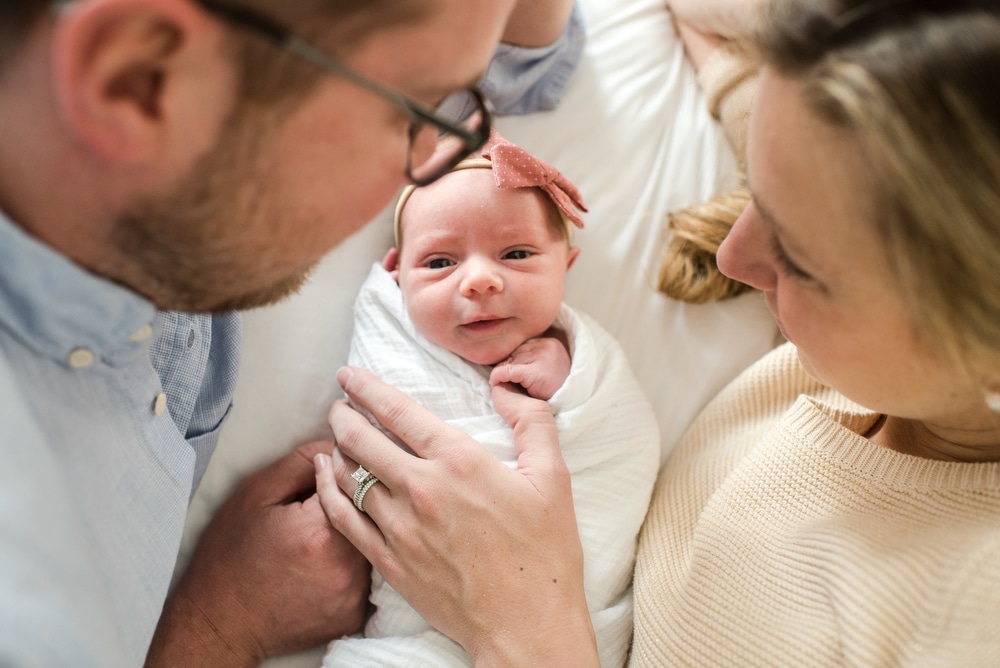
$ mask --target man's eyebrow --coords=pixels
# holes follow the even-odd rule
[[[484,78],[486,71],[484,70],[465,81],[455,84],[430,84],[416,87],[410,91],[410,94],[420,99],[432,99],[443,101],[446,97],[464,90],[475,88]]]

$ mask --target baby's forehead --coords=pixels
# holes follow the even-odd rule
[[[472,214],[478,211],[505,209],[518,212],[524,220],[525,225],[547,223],[553,215],[558,217],[558,209],[546,194],[537,187],[507,188],[498,188],[491,169],[473,168],[450,173],[428,186],[417,188],[411,193],[401,212],[401,225],[405,226],[426,216],[442,215],[450,212]]]
[[[453,228],[452,232],[473,231],[483,226],[504,224],[510,232],[528,234],[547,233],[549,239],[571,243],[571,223],[562,213],[550,196],[538,187],[501,187],[488,159],[465,162],[465,167],[459,168],[427,186],[406,188],[399,199],[394,220],[396,246],[400,251],[404,250],[406,236],[413,233],[422,234],[430,232],[444,220]],[[509,224],[511,220],[519,222],[515,227]]]
[[[487,199],[504,194],[504,190],[497,186],[493,170],[485,166],[457,169],[448,173],[429,185],[416,188],[412,194],[410,199],[417,198],[431,200],[439,198],[453,198],[463,194],[468,198],[477,197]],[[511,191],[527,189],[506,189]]]

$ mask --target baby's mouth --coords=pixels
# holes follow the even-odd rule
[[[489,330],[497,327],[506,320],[505,318],[495,317],[485,317],[464,324],[463,327],[474,331],[480,331]]]

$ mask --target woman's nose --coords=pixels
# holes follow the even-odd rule
[[[717,252],[716,261],[721,272],[731,278],[763,291],[773,290],[776,283],[776,274],[772,254],[767,237],[768,233],[752,200],[735,223]]]
[[[481,295],[500,292],[503,290],[503,281],[500,273],[494,263],[484,258],[469,258],[463,263],[462,272],[461,292],[463,296],[470,297],[476,295]]]

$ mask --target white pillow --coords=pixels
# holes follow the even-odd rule
[[[769,349],[777,336],[775,326],[759,294],[703,305],[681,304],[656,294],[651,287],[664,237],[667,212],[706,199],[735,176],[734,161],[718,125],[711,119],[662,0],[581,0],[589,37],[584,58],[556,111],[497,120],[502,135],[555,165],[579,187],[589,207],[585,228],[574,235],[582,253],[568,276],[566,302],[592,316],[621,341],[636,374],[658,414],[662,431],[664,459],[701,407],[738,372]],[[376,221],[328,255],[302,292],[281,304],[246,314],[244,358],[233,413],[192,505],[177,569],[186,565],[196,539],[216,507],[243,476],[309,439],[329,437],[326,415],[332,401],[341,395],[333,374],[345,362],[352,326],[353,297],[371,266],[393,242],[388,208]],[[267,662],[272,667],[318,666],[322,649]]]

